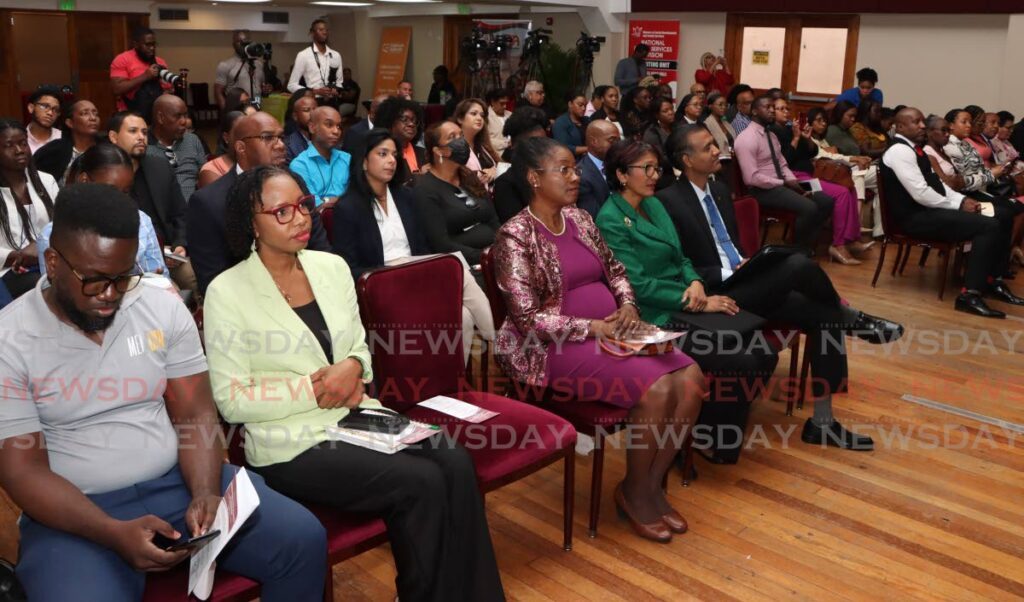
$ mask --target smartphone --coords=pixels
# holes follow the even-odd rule
[[[183,263],[187,263],[190,261],[188,257],[180,255],[175,254],[170,247],[165,247],[163,251],[164,257],[167,259],[171,259]]]
[[[210,542],[220,534],[220,530],[214,530],[206,533],[206,534],[170,544],[163,549],[168,552],[175,552],[183,550],[194,551],[204,546]]]

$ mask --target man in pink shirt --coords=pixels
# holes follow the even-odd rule
[[[744,183],[761,206],[786,210],[795,213],[794,243],[812,249],[822,226],[832,213],[834,206],[834,198],[822,192],[805,192],[790,169],[782,153],[779,139],[766,127],[774,121],[774,106],[772,97],[763,95],[754,100],[752,111],[752,122],[735,138],[734,155],[739,165]]]
[[[154,32],[150,29],[139,27],[133,33],[133,48],[116,56],[111,63],[110,73],[112,88],[117,100],[117,111],[131,110],[140,114],[148,121],[152,118],[152,104],[158,96],[173,89],[172,84],[159,78],[160,69],[167,69],[167,63],[156,55],[156,41]]]

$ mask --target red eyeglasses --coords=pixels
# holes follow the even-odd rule
[[[273,215],[279,224],[284,225],[291,223],[294,219],[297,212],[300,212],[307,217],[311,212],[311,205],[314,198],[311,194],[300,197],[295,203],[282,204],[272,209],[263,211],[257,211],[256,214]]]

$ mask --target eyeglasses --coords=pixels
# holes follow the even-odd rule
[[[297,212],[301,213],[306,216],[310,215],[311,211],[310,204],[314,198],[311,194],[301,197],[294,203],[286,204],[282,204],[270,210],[258,211],[255,213],[265,215],[273,215],[279,224],[283,225],[290,224],[294,219]]]
[[[262,134],[250,136],[242,137],[241,140],[258,139],[263,143],[267,145],[271,145],[275,142],[285,143],[286,138],[284,134],[274,135],[276,134],[262,133]]]
[[[563,165],[557,168],[545,169],[540,169],[534,170],[540,172],[547,172],[558,173],[564,178],[568,179],[572,173],[578,176],[582,176],[582,168],[578,166],[572,167]]]
[[[649,177],[660,177],[664,170],[661,166],[652,164],[648,164],[644,165],[628,165],[626,169],[643,169],[646,176]]]
[[[54,113],[59,111],[60,107],[59,105],[54,105],[43,103],[38,102],[33,105],[45,112],[49,113],[53,112]]]
[[[400,122],[406,125],[418,125],[419,121],[417,117],[413,116],[406,115],[399,118]]]
[[[79,273],[56,247],[50,246],[65,263],[80,282],[82,294],[88,297],[94,297],[100,295],[112,286],[119,294],[123,294],[133,289],[141,282],[143,275],[142,269],[136,264],[132,272],[114,277],[99,276],[85,277]]]

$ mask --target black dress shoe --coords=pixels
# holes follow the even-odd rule
[[[984,317],[997,318],[1005,318],[1006,314],[1004,312],[990,308],[985,302],[979,294],[967,292],[959,294],[956,299],[954,307],[955,310]]]
[[[801,436],[803,442],[816,445],[827,445],[849,450],[860,451],[873,451],[873,440],[869,437],[848,431],[837,421],[833,420],[832,424],[826,427],[822,427],[816,424],[809,418],[805,423]]]
[[[873,344],[883,344],[893,342],[901,338],[904,332],[904,327],[900,324],[861,312],[850,329],[851,333],[861,339]]]
[[[988,295],[990,297],[999,301],[1013,305],[1024,306],[1024,298],[1015,295],[1003,281],[997,279],[994,283]]]

